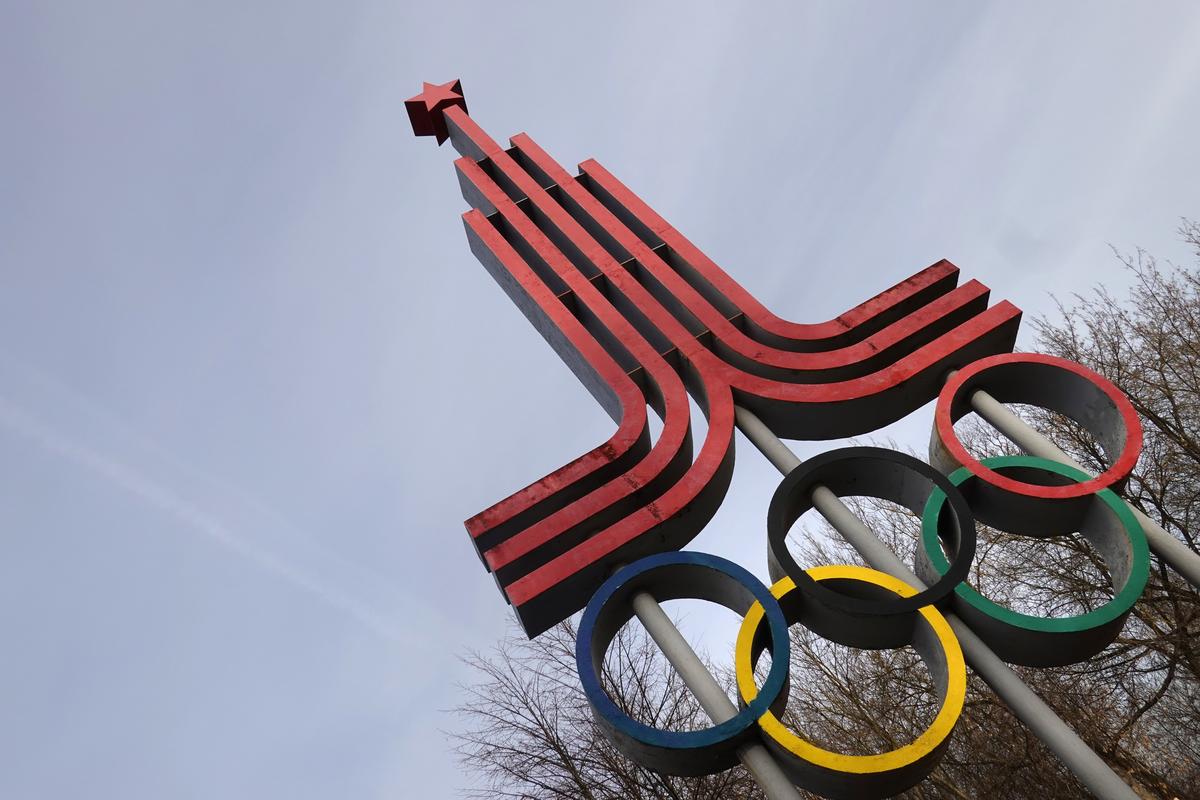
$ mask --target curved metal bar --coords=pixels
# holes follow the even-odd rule
[[[1095,655],[1116,639],[1136,601],[1141,597],[1149,575],[1149,554],[1144,535],[1128,505],[1110,490],[1101,490],[1092,496],[1090,509],[1085,515],[1079,530],[1100,555],[1112,577],[1115,590],[1114,598],[1087,613],[1068,616],[1043,617],[1020,613],[988,599],[964,580],[955,587],[952,607],[1006,662],[1038,667],[1062,666],[1083,661]],[[938,532],[945,497],[939,491],[932,493],[922,515],[922,540],[917,552],[917,572],[925,580],[937,580],[946,574],[950,566],[941,548]],[[985,467],[1003,474],[1016,470],[1077,482],[1088,480],[1086,473],[1058,462],[1029,456],[1001,456],[982,460]],[[979,478],[964,467],[949,476],[954,485],[968,488]],[[1027,535],[1045,539],[1042,531],[1032,530]]]

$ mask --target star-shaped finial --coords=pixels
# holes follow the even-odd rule
[[[436,136],[439,146],[450,136],[444,116],[444,110],[457,105],[467,111],[460,80],[457,79],[440,85],[423,82],[423,92],[405,101],[405,105],[412,125],[414,134],[418,136]]]

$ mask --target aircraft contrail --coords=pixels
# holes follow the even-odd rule
[[[286,560],[239,535],[221,520],[190,502],[175,491],[132,467],[96,450],[76,442],[0,396],[0,427],[34,442],[42,448],[99,477],[147,503],[257,565],[351,616],[378,635],[390,641],[416,644],[414,632],[403,630],[400,621],[380,612],[367,603],[325,582]]]

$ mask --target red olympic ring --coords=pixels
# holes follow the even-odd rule
[[[984,358],[961,369],[944,386],[937,400],[929,461],[948,474],[964,466],[981,481],[977,491],[969,500],[979,521],[1007,530],[1026,525],[1035,514],[1045,535],[1074,530],[1093,495],[1105,488],[1120,492],[1142,453],[1142,429],[1136,410],[1120,390],[1108,380],[1092,370],[1062,358],[1032,353],[1007,353]],[[1110,464],[1100,475],[1082,482],[1056,481],[1051,485],[1027,482],[995,471],[970,454],[955,434],[954,423],[972,411],[971,396],[976,390],[985,390],[1001,403],[1029,403],[1064,414],[1083,426],[1100,444]]]

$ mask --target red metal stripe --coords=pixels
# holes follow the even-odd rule
[[[752,341],[678,273],[669,266],[625,225],[575,180],[526,134],[519,134],[511,140],[526,159],[559,186],[560,192],[568,197],[597,225],[646,269],[689,311],[709,330],[713,338],[712,349],[725,360],[748,372],[793,382],[816,383],[868,374],[879,361],[878,354],[887,348],[895,358],[905,355],[904,343],[927,327],[943,333],[954,325],[945,323],[945,317],[971,298],[983,297],[986,308],[986,288],[976,282],[958,291],[958,296],[949,303],[929,302],[863,341],[822,352],[795,352],[782,350]],[[956,274],[957,270],[945,262],[924,271],[917,284],[934,283],[947,274]],[[894,295],[915,292],[915,286],[906,282]],[[820,376],[821,371],[837,371],[837,378]],[[771,371],[756,369],[760,366],[775,368]]]
[[[791,383],[754,375],[725,362],[712,353],[604,249],[596,239],[542,189],[540,185],[503,152],[493,157],[493,164],[526,195],[538,212],[541,226],[552,226],[582,252],[588,253],[597,267],[640,311],[649,324],[665,334],[708,386],[728,384],[742,402],[766,417],[780,436],[811,439],[825,439],[862,434],[894,421],[935,397],[945,371],[967,363],[968,354],[977,357],[1011,349],[1020,312],[1005,302],[961,324],[899,360],[868,374],[845,380],[816,384]],[[537,152],[528,137],[522,137],[525,156],[553,178],[563,174],[544,153]],[[927,306],[907,316],[910,333],[920,330],[939,316],[940,308]],[[598,212],[593,221],[614,239],[622,235],[621,226],[610,213]],[[564,184],[559,184],[561,193],[572,191]],[[581,198],[580,207],[593,211],[595,205],[585,206]]]
[[[827,324],[785,326],[793,352],[751,341],[726,320],[711,298],[726,306],[733,302],[762,318],[748,294],[658,218],[656,231],[689,259],[689,266],[711,283],[707,296],[672,270],[619,218],[569,178],[526,137],[518,137],[519,155],[533,171],[556,176],[561,195],[575,205],[579,220],[462,111],[452,107],[445,112],[452,142],[471,158],[457,162],[466,196],[482,210],[498,210],[507,234],[568,288],[614,342],[601,344],[633,355],[650,387],[661,392],[672,437],[685,428],[674,421],[687,406],[678,376],[654,348],[674,348],[683,375],[709,418],[708,434],[695,462],[667,488],[642,498],[636,490],[670,471],[680,452],[672,443],[666,464],[656,452],[663,440],[630,473],[631,481],[612,480],[500,543],[487,554],[528,633],[532,636],[581,607],[614,563],[686,545],[714,513],[726,489],[732,467],[733,401],[747,404],[782,435],[820,439],[865,432],[897,419],[935,396],[945,371],[986,354],[1011,349],[1020,312],[1006,302],[985,311],[987,289],[975,282],[951,292],[958,270],[944,261]],[[768,369],[791,368],[788,380],[751,373],[710,350],[685,323],[710,323],[720,348],[735,339],[743,357]],[[665,297],[684,306],[681,320],[614,258],[614,253],[634,255],[666,288]],[[590,280],[599,274],[623,304],[620,312]],[[541,282],[533,270],[525,270],[522,280]],[[489,159],[491,176],[472,158]],[[821,379],[822,383],[792,383],[797,379]],[[714,285],[732,298],[712,295]]]
[[[695,462],[664,494],[504,587],[529,635],[534,635],[582,606],[616,561],[684,546],[702,529],[723,498],[732,468],[733,405],[727,387],[709,386],[699,379],[693,390],[709,416],[708,434]],[[457,166],[480,197],[503,214],[506,222],[525,239],[578,296],[646,367],[648,375],[657,382],[678,381],[678,376],[585,277],[564,256],[509,198],[499,196],[497,185],[470,159],[460,159]],[[630,277],[505,153],[501,150],[467,117],[450,108],[451,131],[469,140],[476,152],[487,154],[507,182],[535,205],[539,212],[566,234],[566,240],[607,273]],[[655,316],[655,323],[682,338],[689,336],[679,323],[656,306],[639,306]],[[571,506],[586,510],[582,501]]]
[[[504,220],[571,289],[586,306],[611,329],[646,370],[648,376],[661,391],[665,407],[664,426],[658,440],[647,456],[632,469],[484,553],[489,568],[498,571],[548,545],[571,530],[575,530],[618,502],[656,485],[660,476],[665,474],[673,480],[690,464],[690,408],[683,385],[676,373],[581,273],[576,270],[519,208],[501,190],[472,159],[461,159],[455,164],[462,176],[494,207]],[[654,500],[652,492],[645,500]]]
[[[827,346],[843,346],[857,335],[867,335],[894,320],[896,311],[906,309],[905,303],[916,293],[958,272],[958,268],[947,260],[940,261],[831,320],[818,323],[798,323],[785,320],[774,314],[604,167],[592,158],[578,165],[587,185],[672,249],[685,263],[744,313],[748,322],[764,335],[765,340],[783,349],[789,349],[788,343],[812,342]]]
[[[586,488],[575,492],[580,496],[610,478],[610,467],[639,459],[649,450],[649,433],[645,397],[640,389],[563,304],[533,273],[529,267],[477,209],[463,215],[469,232],[489,251],[581,356],[612,389],[620,405],[618,428],[607,441],[544,478],[528,486],[467,520],[465,525],[481,552],[496,543],[500,535],[516,533],[557,510],[557,506],[538,514],[538,508],[551,505],[575,485],[582,483]],[[515,521],[525,523],[515,527],[509,525]]]

